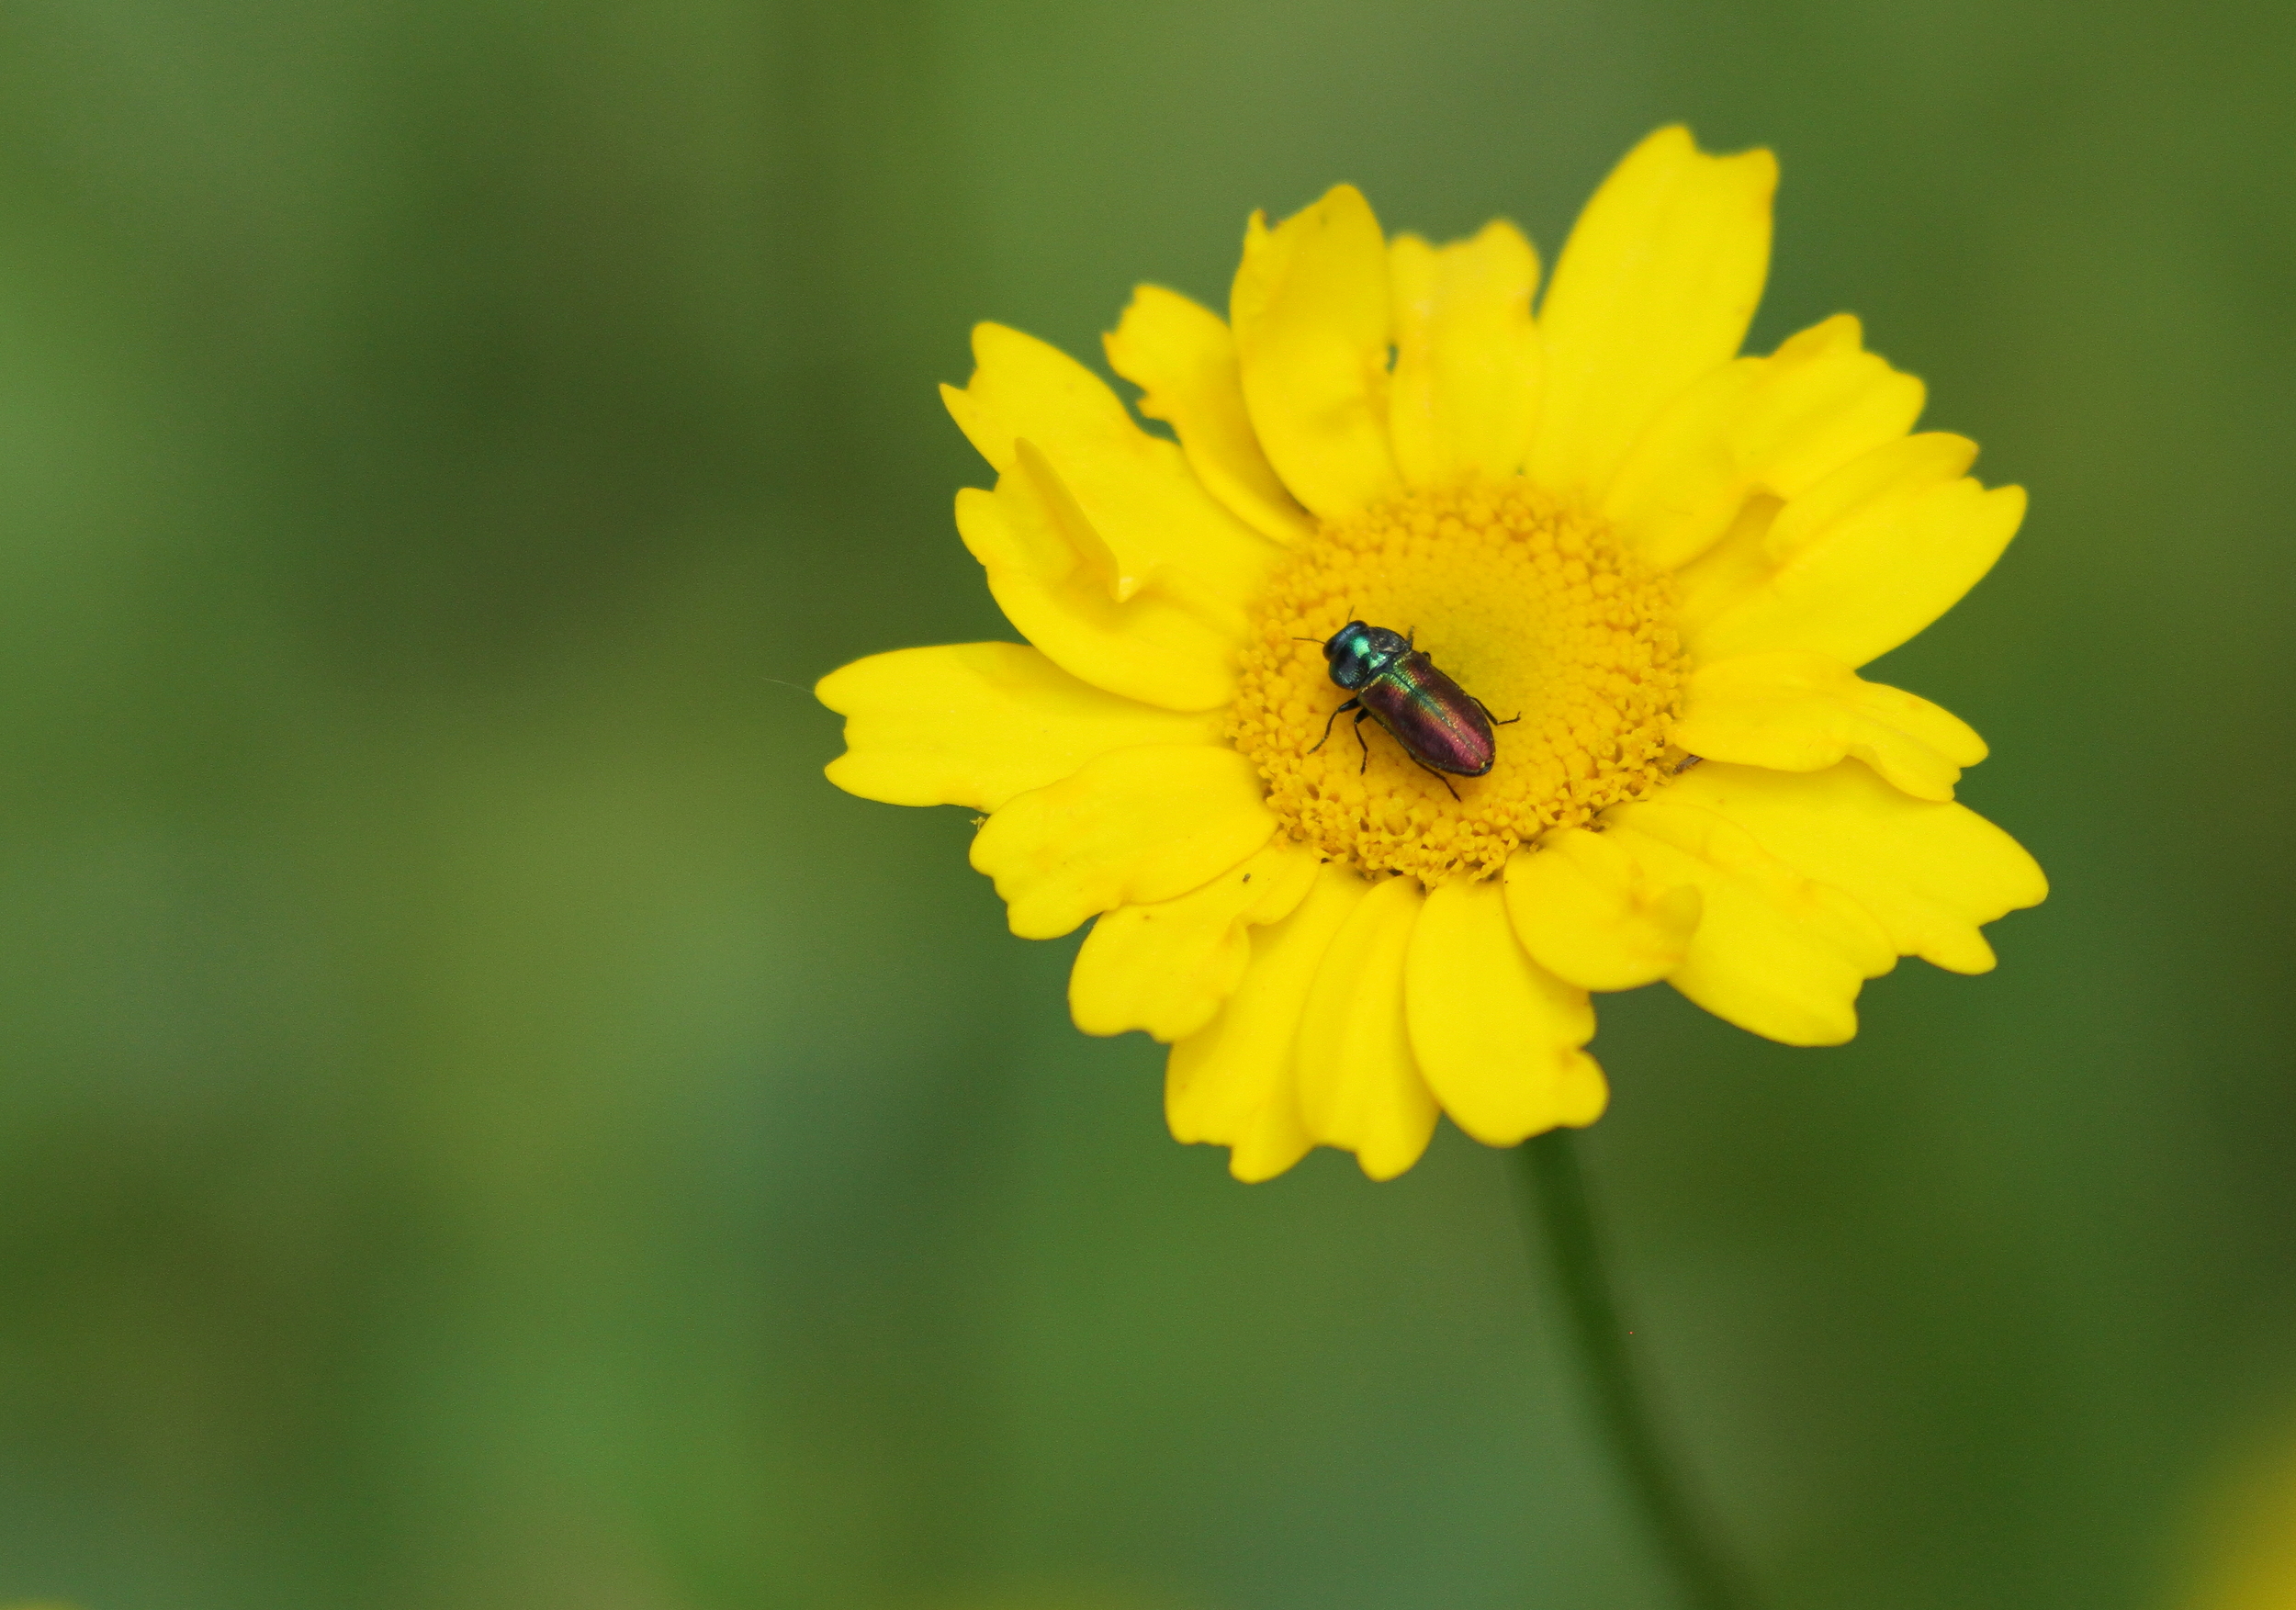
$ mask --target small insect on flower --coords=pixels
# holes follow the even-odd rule
[[[1833,316],[1761,355],[1739,351],[1770,259],[1774,159],[1704,153],[1679,126],[1642,141],[1596,192],[1542,287],[1540,255],[1503,220],[1450,243],[1387,233],[1361,192],[1342,184],[1286,220],[1249,220],[1225,312],[1142,286],[1104,345],[1133,403],[1053,346],[1000,324],[977,327],[972,378],[943,392],[987,479],[957,495],[956,524],[1018,640],[892,649],[833,671],[817,692],[848,724],[831,781],[865,798],[984,813],[967,856],[996,885],[1015,935],[1051,940],[1091,923],[1070,977],[1071,1013],[1088,1034],[1144,1030],[1171,1047],[1164,1091],[1174,1136],[1228,1147],[1237,1178],[1270,1179],[1320,1143],[1350,1151],[1378,1180],[1412,1167],[1444,1115],[1489,1145],[1594,1121],[1606,1104],[1592,996],[1660,982],[1746,1030],[1797,1046],[1850,1041],[1861,987],[1908,954],[1969,974],[1995,965],[1982,926],[2044,897],[2046,879],[2009,836],[1953,799],[1984,740],[1940,706],[1857,674],[1941,614],[1987,571],[2022,519],[2024,494],[1970,478],[1972,442],[1915,428],[1925,388],[1865,348],[1857,319]],[[1333,705],[1357,715],[1358,767],[1349,770]],[[1401,748],[1373,767],[1367,715]]]
[[[1367,768],[1368,748],[1359,728],[1366,716],[1375,717],[1415,763],[1433,773],[1479,777],[1490,772],[1495,758],[1494,726],[1510,725],[1520,716],[1500,721],[1416,647],[1412,637],[1354,619],[1322,644],[1333,682],[1356,695],[1334,710],[1316,749],[1327,739],[1337,715],[1355,709],[1356,736]]]

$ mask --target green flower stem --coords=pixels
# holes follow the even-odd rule
[[[1559,1128],[1535,1137],[1517,1147],[1531,1233],[1546,1243],[1558,1292],[1582,1358],[1603,1431],[1688,1604],[1696,1610],[1748,1610],[1753,1601],[1695,1510],[1659,1435],[1649,1403],[1638,1377],[1603,1254],[1573,1131]]]

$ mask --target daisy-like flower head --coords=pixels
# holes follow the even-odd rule
[[[1005,898],[1014,933],[1052,939],[1095,918],[1070,981],[1074,1019],[1095,1035],[1141,1029],[1168,1044],[1166,1113],[1176,1138],[1226,1144],[1237,1177],[1273,1177],[1318,1143],[1351,1150],[1374,1178],[1401,1174],[1424,1152],[1439,1111],[1492,1145],[1596,1119],[1606,1103],[1589,995],[1664,980],[1716,1015],[1777,1041],[1815,1046],[1851,1039],[1859,988],[1908,954],[1966,974],[1995,963],[1980,926],[2045,894],[2032,858],[1952,795],[1985,744],[1944,709],[1856,672],[1943,614],[1992,566],[2021,520],[2024,494],[1966,478],[1975,445],[1913,428],[1924,388],[1863,349],[1856,319],[1830,318],[1763,356],[1737,355],[1765,276],[1776,165],[1765,151],[1716,159],[1670,127],[1631,152],[1583,211],[1534,314],[1537,255],[1506,222],[1446,246],[1384,233],[1363,196],[1345,185],[1276,227],[1251,219],[1226,320],[1169,290],[1142,286],[1106,343],[1109,364],[1177,441],[1149,433],[1085,366],[1010,328],[980,326],[971,383],[943,394],[997,482],[958,493],[957,527],[1024,645],[996,642],[897,650],[839,669],[817,691],[849,723],[831,781],[871,799],[985,811],[970,859]],[[1402,634],[1495,723],[1485,772],[1431,771],[1391,730],[1351,727],[1323,645],[1351,621]]]

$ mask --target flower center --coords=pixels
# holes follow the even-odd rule
[[[1492,876],[1519,846],[1660,787],[1682,755],[1669,746],[1684,676],[1670,580],[1625,551],[1604,522],[1515,479],[1413,492],[1347,521],[1326,524],[1280,567],[1253,612],[1229,733],[1266,782],[1270,804],[1294,837],[1367,873],[1405,873],[1428,884]],[[1353,711],[1326,725],[1350,693],[1332,681],[1321,644],[1352,619],[1414,636],[1437,670],[1487,707],[1494,722],[1495,760],[1484,776],[1442,776],[1425,770],[1374,720],[1352,733]]]

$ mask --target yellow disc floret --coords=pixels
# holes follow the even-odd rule
[[[1515,850],[1553,828],[1581,825],[1608,805],[1646,795],[1664,782],[1682,753],[1669,748],[1684,675],[1668,578],[1641,567],[1601,519],[1514,480],[1412,493],[1346,521],[1324,523],[1279,570],[1255,606],[1230,735],[1266,782],[1269,802],[1294,837],[1370,874],[1405,873],[1428,885],[1494,875]],[[1418,767],[1390,736],[1367,724],[1367,764],[1344,716],[1317,748],[1331,715],[1349,695],[1331,681],[1320,644],[1351,618],[1415,636],[1417,647],[1499,720],[1496,761],[1486,776],[1446,780]]]

